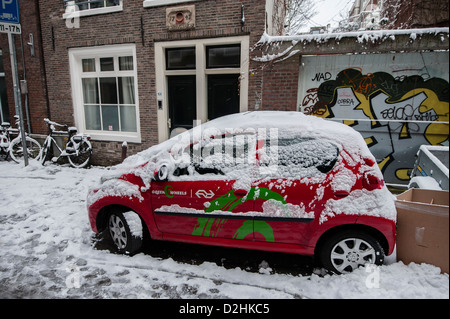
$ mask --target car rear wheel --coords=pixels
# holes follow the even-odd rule
[[[127,212],[114,212],[109,216],[108,223],[108,227],[109,235],[115,247],[119,253],[133,255],[141,248],[143,240],[143,227],[139,215],[132,211]]]
[[[364,232],[354,230],[339,233],[331,237],[324,245],[320,253],[320,257],[323,265],[327,270],[337,274],[348,273],[363,265],[370,264],[381,265],[384,260],[384,252],[379,242],[375,238]]]

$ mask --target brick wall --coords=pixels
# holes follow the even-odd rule
[[[31,128],[31,133],[38,134],[43,134],[47,133],[47,128],[43,120],[48,114],[46,94],[46,78],[44,70],[44,66],[41,42],[40,24],[38,2],[36,1],[28,1],[26,6],[20,1],[22,36],[18,35],[14,35],[15,39],[18,67],[19,80],[26,79],[28,84],[28,104]],[[11,123],[15,113],[15,106],[9,49],[8,38],[7,34],[0,34],[0,48],[3,53],[3,59],[7,89],[8,105],[10,111]],[[33,34],[34,42],[35,55],[31,57],[31,52],[30,47],[26,44],[29,40],[29,34]],[[27,127],[25,107],[26,103],[24,94],[22,96],[23,115],[25,122],[25,127]],[[23,44],[23,55],[21,44]]]
[[[297,111],[298,78],[299,74],[299,57],[298,55],[285,60],[280,63],[267,63],[262,65],[263,89],[261,110]]]

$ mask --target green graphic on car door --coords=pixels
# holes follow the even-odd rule
[[[247,200],[254,200],[258,199],[269,200],[274,200],[286,205],[285,199],[281,195],[266,188],[252,187],[249,192],[245,197],[236,196],[233,190],[208,203],[205,208],[205,213],[211,213],[215,211],[223,211],[232,212],[241,204]],[[253,233],[258,233],[262,235],[267,242],[274,242],[274,236],[272,227],[267,223],[263,221],[258,221],[248,220],[243,222],[242,226],[238,228],[232,239],[243,239],[247,236]],[[221,228],[226,221],[226,218],[214,218],[202,217],[197,219],[197,224],[194,229],[192,235],[197,236],[216,237]],[[212,229],[216,229],[216,231],[212,231]]]

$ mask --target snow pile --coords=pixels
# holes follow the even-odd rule
[[[257,44],[258,45],[283,42],[292,42],[293,46],[300,42],[310,42],[323,43],[333,39],[338,41],[344,38],[357,38],[359,43],[366,42],[377,42],[381,40],[383,41],[387,39],[395,39],[395,36],[402,35],[410,35],[411,40],[415,40],[417,37],[427,34],[435,35],[442,34],[449,36],[449,27],[439,27],[437,28],[400,29],[384,30],[367,30],[350,32],[332,33],[304,34],[289,36],[271,36],[266,33],[263,34]]]
[[[130,229],[131,234],[135,237],[141,238],[142,240],[143,236],[143,231],[142,222],[139,216],[135,212],[131,211],[130,211],[123,214],[124,218],[125,218]]]
[[[288,36],[271,36],[264,32],[259,41],[257,42],[256,47],[261,47],[270,48],[272,53],[265,52],[262,56],[252,58],[253,61],[260,62],[268,62],[275,61],[280,62],[289,58],[296,54],[301,53],[301,49],[294,49],[301,45],[305,45],[313,42],[318,45],[325,44],[331,41],[338,43],[345,38],[354,38],[356,42],[362,45],[369,44],[377,44],[389,40],[394,41],[397,36],[409,35],[409,40],[412,42],[425,35],[440,35],[440,41],[443,42],[449,38],[449,27],[441,27],[439,28],[405,29],[383,30],[369,30],[349,32],[330,33],[304,34]],[[286,46],[282,46],[285,42]],[[278,50],[282,47],[281,51]]]
[[[397,217],[395,206],[394,196],[385,188],[369,191],[364,189],[351,192],[349,196],[338,200],[331,199],[327,201],[325,207],[320,216],[320,223],[323,223],[335,216],[340,214],[353,215],[360,215],[363,210],[365,215],[379,217],[384,217],[384,218],[396,221]]]
[[[139,199],[139,201],[143,201],[144,199],[141,194],[139,186],[131,183],[127,181],[120,179],[112,179],[105,181],[101,187],[98,191],[91,190],[89,194],[87,202],[87,206],[89,206],[96,202],[99,199],[108,196],[112,196],[130,198],[135,197]]]
[[[226,268],[219,263],[198,261],[194,264],[142,253],[132,257],[112,254],[108,251],[95,249],[96,240],[89,224],[86,208],[86,192],[110,169],[97,167],[86,169],[75,169],[64,166],[50,165],[46,167],[33,163],[26,167],[10,162],[0,161],[0,288],[0,298],[220,298],[271,299],[313,298],[322,299],[355,298],[381,298],[386,299],[405,298],[449,299],[449,275],[440,273],[439,268],[430,265],[404,264],[391,259],[387,264],[376,268],[362,268],[350,274],[338,276],[323,275],[321,269],[312,270],[309,274],[295,275],[278,271],[276,265],[264,260],[264,252],[256,252],[260,258],[256,263],[261,268],[253,272],[246,269],[244,259],[230,268]],[[192,245],[188,250],[196,250],[198,246]],[[296,256],[289,256],[289,260],[296,261]]]

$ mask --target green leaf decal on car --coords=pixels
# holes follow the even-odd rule
[[[255,200],[259,199],[266,200],[274,200],[286,205],[285,199],[279,194],[266,188],[252,187],[245,197],[236,196],[233,190],[211,201],[205,208],[205,213],[211,213],[215,211],[225,211],[232,212],[241,204],[248,200]],[[242,226],[238,228],[232,239],[243,239],[252,233],[258,233],[265,237],[267,242],[274,242],[274,237],[273,230],[269,224],[263,221],[248,220],[243,222]],[[197,224],[194,229],[192,235],[197,236],[216,237],[223,225],[227,220],[227,218],[214,218],[202,217],[197,219]],[[216,231],[211,231],[211,229],[216,229]]]

